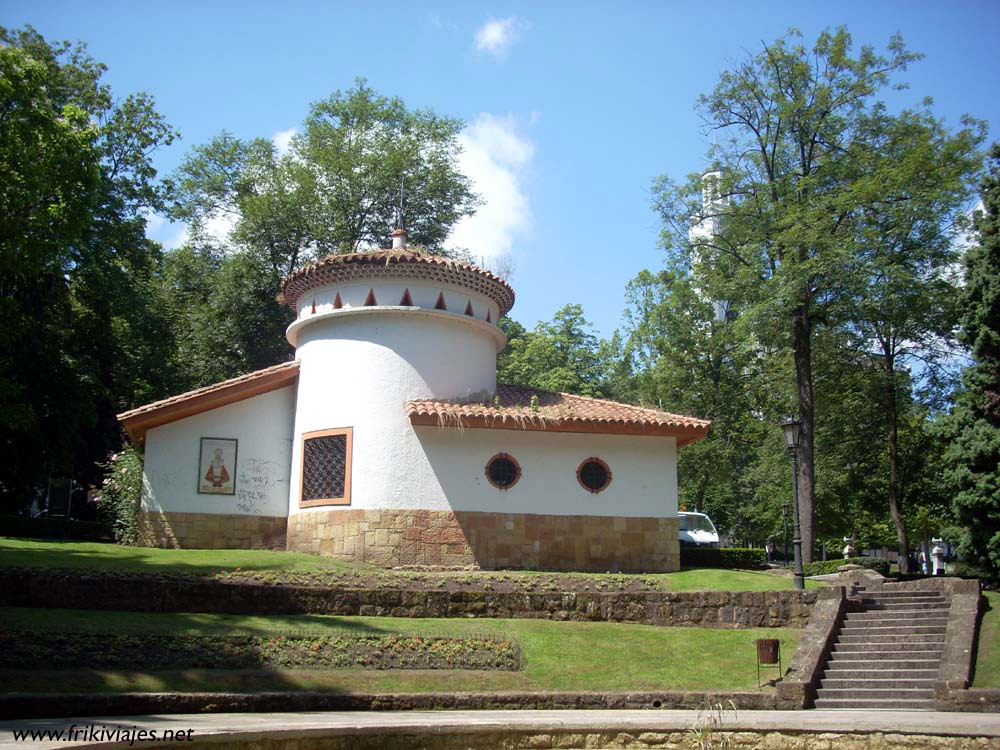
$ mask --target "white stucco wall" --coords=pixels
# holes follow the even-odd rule
[[[334,315],[312,323],[299,330],[297,356],[300,362],[290,489],[287,499],[289,513],[310,512],[299,508],[301,434],[318,430],[353,427],[352,507],[440,507],[441,497],[425,454],[404,411],[407,399],[454,399],[496,392],[496,342],[483,323],[416,311],[381,311],[370,308],[352,315]]]
[[[339,293],[344,309],[363,307],[370,291],[374,292],[378,306],[398,306],[404,293],[408,288],[414,306],[434,310],[439,294],[443,293],[448,312],[464,314],[467,306],[471,301],[474,317],[485,322],[488,312],[491,323],[496,324],[499,317],[499,308],[496,302],[484,295],[458,285],[436,284],[417,279],[391,279],[387,278],[327,285],[311,289],[302,295],[297,304],[297,318],[304,318],[312,314],[313,302],[317,313],[333,311],[335,298]]]
[[[426,455],[434,481],[425,491],[428,499],[436,499],[434,506],[458,511],[642,517],[677,516],[676,439],[669,437],[631,436],[486,429],[457,429],[415,426],[414,430]],[[521,466],[521,478],[509,490],[500,490],[490,484],[485,475],[485,467],[490,458],[500,452],[510,454]],[[608,463],[613,479],[604,491],[594,495],[580,486],[575,474],[581,462],[589,457],[597,457]]]
[[[287,515],[295,388],[289,386],[150,429],[146,436],[143,509],[152,511],[283,516]],[[238,439],[235,495],[198,494],[200,441],[202,437]]]

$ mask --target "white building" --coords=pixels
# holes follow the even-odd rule
[[[496,383],[496,356],[507,340],[495,322],[513,306],[514,292],[504,280],[474,266],[410,251],[398,229],[392,250],[329,256],[292,274],[283,284],[284,299],[298,314],[287,333],[295,360],[119,414],[132,441],[145,444],[142,526],[145,543],[160,546],[235,548],[269,547],[311,552],[384,565],[449,565],[576,570],[670,571],[679,568],[676,471],[677,449],[706,435],[709,422],[619,403]]]

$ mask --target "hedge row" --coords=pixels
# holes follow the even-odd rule
[[[691,547],[681,546],[680,551],[680,561],[682,566],[695,567],[706,567],[744,569],[752,569],[759,568],[767,563],[765,549],[698,547]]]
[[[835,559],[823,561],[816,561],[804,566],[804,574],[808,576],[823,575],[836,573],[839,567],[848,564],[852,564],[874,570],[884,576],[888,576],[890,564],[889,559],[870,557],[856,557],[844,559]]]
[[[84,541],[114,541],[113,532],[108,524],[96,521],[86,521],[55,517],[30,518],[25,516],[9,515],[0,515],[0,536],[35,538],[51,538]]]

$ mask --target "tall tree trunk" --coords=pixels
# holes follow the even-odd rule
[[[885,369],[887,431],[889,454],[889,478],[888,495],[890,514],[893,522],[896,526],[899,546],[899,570],[903,573],[909,573],[908,544],[906,527],[900,505],[898,487],[898,420],[894,362],[891,354],[886,353],[884,357]]]
[[[812,562],[813,540],[814,460],[813,456],[814,436],[814,417],[813,384],[811,364],[811,336],[812,322],[808,310],[808,304],[804,304],[797,309],[793,322],[793,350],[801,425],[798,450],[799,463],[798,492],[803,565]]]

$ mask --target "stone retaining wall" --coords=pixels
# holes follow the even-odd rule
[[[616,709],[681,709],[696,710],[703,706],[722,703],[728,707],[730,701],[740,710],[794,710],[803,707],[779,699],[774,692],[691,692],[675,691],[622,693],[578,692],[440,693],[401,694],[351,694],[297,691],[293,692],[226,693],[164,693],[0,694],[0,719],[72,716],[106,716],[214,712],[257,713],[314,711],[541,710]]]
[[[412,617],[479,617],[626,622],[671,626],[694,626],[720,628],[806,627],[817,591],[724,592],[581,593],[508,593],[504,592],[376,589],[328,589],[219,581],[209,579],[177,580],[12,568],[0,570],[0,604],[10,606],[47,607],[168,612],[211,612],[241,614],[313,614]]]
[[[139,519],[139,539],[141,545],[151,547],[197,549],[286,549],[286,517],[258,516],[252,515],[141,511]]]
[[[486,569],[511,568],[603,572],[672,572],[680,569],[678,518],[668,518],[454,512],[407,509],[320,509],[293,514],[288,520],[287,550],[327,555],[382,566],[417,565],[476,566]]]

